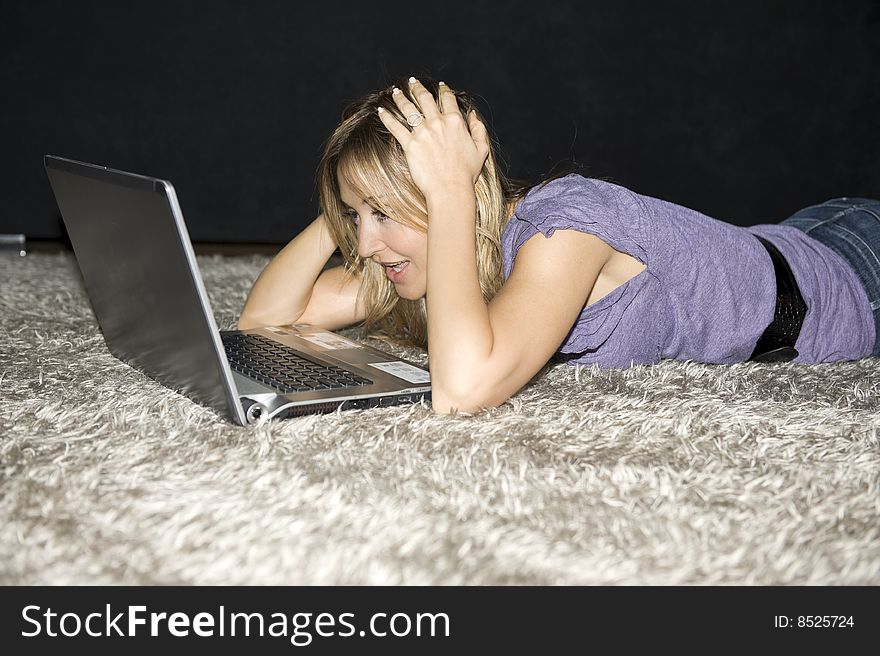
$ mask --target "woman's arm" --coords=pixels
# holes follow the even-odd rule
[[[474,188],[490,149],[487,131],[473,111],[464,120],[453,92],[441,82],[437,100],[414,78],[410,78],[410,93],[420,102],[418,107],[403,93],[395,89],[393,99],[403,116],[422,114],[424,118],[411,131],[388,112],[379,107],[379,118],[402,146],[413,181],[425,196],[428,211],[427,296],[429,356],[434,411],[446,413],[455,410],[471,411],[500,404],[521,388],[546,364],[575,322],[613,249],[596,237],[571,230],[558,230],[549,238],[533,236],[518,252],[516,266],[500,292],[487,307],[480,292],[476,260],[476,197]]]
[[[441,199],[429,199],[427,310],[433,409],[438,412],[472,411],[499,405],[523,387],[550,359],[571,329],[586,302],[602,268],[614,252],[611,247],[595,236],[572,230],[558,230],[548,239],[539,234],[532,237],[519,249],[514,269],[502,288],[489,305],[483,301],[477,276],[474,226],[475,198],[472,190],[460,190]]]
[[[238,329],[242,330],[269,325],[283,325],[296,322],[307,323],[329,329],[334,329],[353,324],[363,319],[364,314],[362,305],[355,303],[360,282],[359,277],[345,280],[342,266],[321,271],[337,247],[327,229],[323,216],[319,216],[279,252],[260,274],[252,288],[238,322]]]

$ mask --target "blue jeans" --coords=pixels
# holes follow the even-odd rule
[[[880,201],[860,198],[843,197],[829,200],[821,204],[802,209],[780,224],[798,228],[838,253],[850,264],[865,287],[873,314],[877,338],[876,337],[872,356],[880,356]]]

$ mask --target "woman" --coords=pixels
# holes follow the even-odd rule
[[[877,338],[880,315],[880,202],[842,198],[801,211],[781,225],[736,227],[674,204],[640,195],[610,183],[569,174],[530,188],[513,185],[499,172],[487,132],[468,95],[432,81],[410,79],[351,104],[329,140],[318,172],[322,214],[273,259],[254,284],[237,327],[241,329],[298,322],[334,329],[362,322],[369,331],[428,348],[435,411],[471,411],[498,406],[518,391],[558,353],[575,362],[617,367],[654,363],[665,357],[723,364],[758,359],[808,363],[854,359],[879,354]],[[338,244],[346,264],[321,271]]]

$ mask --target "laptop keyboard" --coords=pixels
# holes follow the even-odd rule
[[[369,385],[374,381],[362,377],[340,367],[316,363],[299,355],[293,349],[265,337],[258,335],[229,332],[221,332],[221,337],[230,366],[233,370],[264,383],[282,393],[302,391],[338,389]]]

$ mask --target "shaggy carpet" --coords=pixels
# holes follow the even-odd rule
[[[109,354],[93,317],[74,258],[69,253],[0,257],[2,344],[0,348],[0,582],[7,584],[861,584],[880,585],[880,362],[875,359],[816,366],[746,364],[719,366],[674,362],[625,370],[602,370],[552,363],[531,384],[502,407],[474,415],[436,416],[426,404],[305,417],[240,428],[128,367]],[[219,327],[232,328],[253,280],[268,260],[267,256],[198,256]],[[397,353],[424,363],[423,352],[396,348]]]

